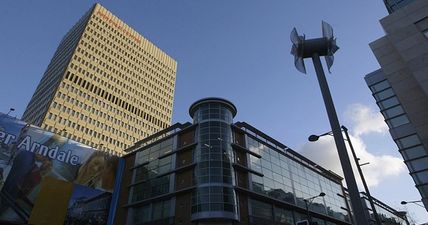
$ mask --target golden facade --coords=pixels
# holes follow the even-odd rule
[[[160,130],[169,127],[171,123],[177,62],[131,28],[98,3],[93,8],[82,17],[64,37],[54,55],[31,100],[23,116],[25,121],[99,149],[120,154],[123,150],[136,142]]]

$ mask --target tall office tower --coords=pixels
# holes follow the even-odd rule
[[[409,4],[415,0],[383,0],[386,7],[389,13],[392,13]]]
[[[96,148],[119,153],[136,141],[169,126],[171,122],[177,62],[131,28],[99,4],[95,4],[72,28],[63,38],[24,113],[23,119],[27,122],[66,136],[75,140]]]
[[[428,31],[428,0],[417,0],[412,3],[391,14],[380,21],[386,34],[381,38],[371,43],[370,46],[382,68],[369,74],[364,78],[372,92],[389,128],[390,133],[398,148],[422,197],[425,208],[428,208],[428,96],[428,41],[427,37]]]

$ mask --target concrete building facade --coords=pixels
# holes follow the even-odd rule
[[[384,18],[380,22],[385,32],[385,36],[371,43],[370,46],[380,65],[381,69],[368,74],[365,79],[372,92],[389,128],[390,133],[398,148],[421,195],[424,205],[428,209],[428,101],[428,9],[428,1],[420,0],[415,0]]]
[[[161,50],[99,4],[95,4],[71,29],[62,39],[37,88],[23,116],[23,120],[27,122],[99,149],[120,154],[123,150],[142,138],[170,126],[172,114],[177,62]]]
[[[384,3],[389,13],[392,13],[398,10],[403,7],[404,7],[414,1],[415,0],[384,0]]]

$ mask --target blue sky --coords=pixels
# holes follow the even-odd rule
[[[324,133],[330,129],[318,85],[311,62],[306,60],[307,76],[295,70],[290,50],[291,45],[289,35],[293,27],[308,38],[321,36],[321,19],[332,25],[340,48],[336,54],[331,74],[327,74],[331,90],[341,122],[347,125],[361,150],[357,150],[375,166],[363,168],[372,178],[372,194],[381,200],[399,209],[405,209],[398,203],[402,200],[421,199],[402,163],[393,169],[378,167],[383,162],[394,162],[401,157],[384,126],[379,123],[373,128],[363,121],[381,121],[373,98],[363,79],[364,75],[380,67],[367,44],[384,35],[378,20],[388,14],[381,0],[344,1],[340,0],[319,1],[311,0],[288,1],[280,0],[259,1],[253,0],[177,1],[155,0],[140,1],[101,1],[100,3],[178,61],[178,67],[174,107],[173,122],[189,122],[188,108],[195,100],[210,96],[223,97],[233,101],[239,111],[234,121],[246,121],[290,147],[305,153],[316,162],[324,160],[322,144],[307,144],[307,136],[314,133]],[[0,1],[0,27],[2,31],[0,37],[0,111],[5,112],[12,106],[17,110],[12,115],[21,116],[62,37],[92,5],[94,1]],[[428,222],[428,216],[425,210],[412,206],[407,206],[418,222]],[[368,116],[356,120],[351,116],[356,114]],[[391,173],[375,175],[380,168]],[[325,148],[334,148],[326,139]]]

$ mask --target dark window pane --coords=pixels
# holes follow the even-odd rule
[[[383,80],[385,81],[382,81],[378,83],[371,86],[370,89],[371,89],[373,93],[378,92],[385,89],[390,87],[390,86],[387,80]]]
[[[394,93],[392,89],[393,88],[390,88],[386,89],[382,91],[375,94],[374,95],[375,99],[378,101],[388,98],[394,95]]]
[[[393,97],[389,98],[379,102],[378,103],[381,109],[384,109],[389,108],[393,106],[398,105],[399,103],[398,99],[396,97]]]
[[[389,118],[394,117],[396,116],[404,113],[404,111],[401,105],[399,105],[394,107],[393,107],[386,110],[382,112],[385,118]]]
[[[389,127],[393,128],[391,127],[396,127],[409,123],[409,121],[406,115],[404,113],[403,115],[393,118],[390,119],[386,121],[389,126]]]
[[[398,139],[396,141],[397,144],[400,148],[401,149],[410,147],[416,145],[421,144],[421,143],[417,135],[415,134],[413,135],[412,135]]]

